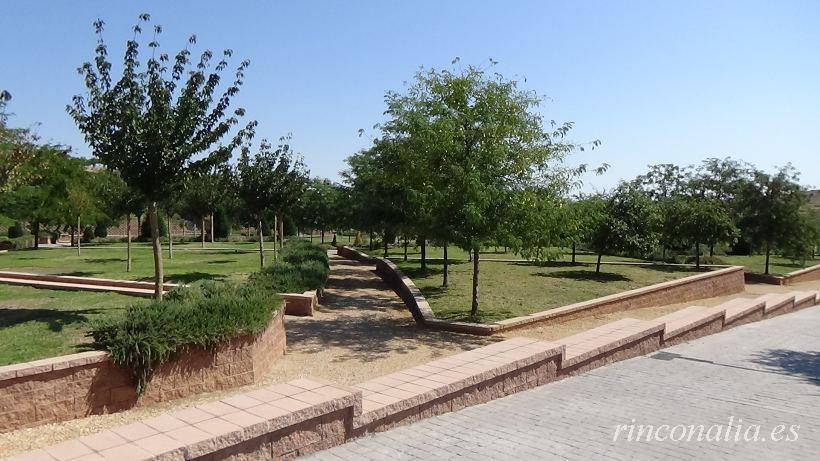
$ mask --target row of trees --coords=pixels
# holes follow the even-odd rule
[[[163,29],[156,25],[147,43],[148,53],[141,53],[143,29],[150,26],[150,15],[142,14],[133,30],[133,39],[127,41],[121,63],[116,66],[109,60],[109,50],[103,38],[103,21],[93,23],[98,38],[94,59],[78,68],[86,87],[85,95],[76,95],[67,109],[90,146],[97,168],[89,168],[89,161],[70,157],[65,149],[41,145],[25,130],[7,130],[4,110],[1,153],[15,162],[2,162],[0,212],[31,224],[35,234],[42,224],[85,223],[105,217],[113,222],[125,216],[146,216],[150,229],[155,271],[155,297],[161,300],[163,276],[160,215],[176,215],[199,222],[203,230],[206,217],[220,212],[231,215],[237,222],[256,227],[261,265],[265,265],[264,233],[272,227],[282,241],[285,217],[304,224],[323,224],[315,208],[329,203],[319,194],[329,186],[321,181],[311,181],[305,164],[292,150],[289,137],[282,138],[276,146],[264,140],[255,146],[253,140],[257,125],[253,120],[238,128],[246,112],[241,108],[231,109],[232,101],[242,86],[249,61],[240,61],[228,83],[222,81],[233,53],[226,49],[218,59],[207,49],[194,59],[190,48],[196,45],[196,36],[191,36],[186,47],[172,56],[162,52],[158,41]],[[9,96],[4,91],[2,101],[4,108]],[[235,163],[229,163],[236,152],[240,153]],[[127,259],[130,270],[130,234]],[[60,210],[59,217],[50,210]],[[114,67],[122,69],[114,75]]]
[[[454,70],[420,70],[404,92],[391,92],[386,95],[388,121],[379,126],[380,134],[371,147],[348,158],[349,169],[343,175],[348,185],[354,227],[382,232],[385,254],[388,242],[398,236],[416,236],[422,248],[422,269],[426,270],[425,244],[432,242],[442,245],[446,254],[442,285],[448,284],[447,248],[453,244],[471,253],[473,265],[471,314],[475,315],[479,307],[479,264],[481,247],[497,243],[534,253],[553,245],[544,225],[553,218],[548,212],[576,185],[578,177],[585,167],[567,167],[564,162],[570,151],[598,146],[598,140],[583,146],[566,141],[572,123],[559,124],[544,119],[538,110],[541,99],[535,93],[521,89],[519,83],[490,70],[495,64],[491,61],[487,69],[471,66]]]
[[[626,254],[667,260],[667,252],[691,252],[693,262],[700,267],[703,247],[712,255],[716,246],[728,245],[736,252],[758,251],[766,254],[766,273],[773,250],[799,259],[813,256],[818,240],[817,217],[806,211],[807,194],[790,165],[770,174],[731,159],[709,159],[697,167],[655,165],[647,173],[608,192],[589,195],[573,195],[587,166],[567,166],[569,153],[599,146],[599,141],[579,145],[566,140],[572,125],[543,120],[538,109],[540,100],[536,94],[520,89],[518,82],[473,66],[456,71],[421,70],[404,92],[390,92],[386,97],[388,118],[370,147],[348,158],[349,169],[342,174],[348,187],[339,189],[353,213],[330,215],[338,228],[352,227],[381,233],[385,256],[388,244],[400,239],[415,238],[421,248],[421,269],[426,271],[426,246],[429,241],[444,247],[443,287],[448,285],[447,249],[451,244],[470,252],[473,265],[471,314],[475,315],[479,305],[479,250],[489,245],[506,246],[529,258],[540,261],[556,258],[565,247],[572,253],[573,263],[578,246],[598,254],[596,270],[600,271],[602,254]],[[593,169],[597,174],[608,168],[606,164]]]

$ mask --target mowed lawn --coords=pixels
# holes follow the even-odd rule
[[[0,285],[0,357],[0,366],[78,352],[82,350],[82,345],[90,340],[85,337],[86,323],[99,316],[115,313],[130,305],[148,302],[147,300],[110,293],[78,292],[36,289],[22,286]]]
[[[76,248],[46,248],[35,250],[12,251],[0,254],[0,270],[42,273],[133,280],[152,280],[154,271],[152,251],[149,244],[140,242],[132,245],[132,272],[126,272],[126,253],[125,244],[108,244],[88,246],[81,249],[81,256],[77,256]],[[227,242],[207,243],[203,250],[198,243],[174,244],[173,259],[168,257],[167,245],[164,247],[163,256],[165,278],[167,282],[187,283],[205,279],[228,279],[239,280],[259,269],[259,256],[256,244]],[[272,243],[266,245],[266,263],[273,260]]]
[[[747,272],[763,274],[765,266],[765,255],[736,256],[732,255],[716,255],[725,265],[737,265],[744,266]],[[776,255],[770,255],[770,273],[774,275],[781,275],[820,263],[820,259],[808,260],[805,265]],[[521,256],[509,251],[505,252],[503,247],[489,247],[481,252],[481,258],[485,260],[496,259],[521,259]],[[469,256],[465,251],[459,248],[449,247],[447,256],[452,260],[467,260]],[[617,256],[603,255],[602,262],[649,262],[641,259]],[[554,248],[555,262],[571,262],[571,257],[567,249]],[[583,251],[579,251],[576,256],[576,262],[591,263],[596,262],[596,255]],[[399,246],[390,247],[388,253],[390,260],[399,261],[403,259],[403,247]],[[427,246],[427,257],[431,259],[443,258],[443,248],[436,246]],[[411,244],[408,248],[408,258],[414,260],[420,257],[420,249]],[[370,251],[366,248],[361,249],[367,253],[376,256],[383,256],[383,249],[374,249]]]
[[[98,316],[115,313],[132,304],[145,303],[149,300],[110,293],[58,291],[0,284],[0,366],[78,352],[89,339],[85,337],[86,323]],[[150,245],[135,242],[132,251],[133,271],[126,272],[124,244],[107,244],[82,248],[82,256],[77,256],[75,248],[48,248],[0,253],[0,270],[4,270],[134,280],[151,280],[153,275],[153,261]],[[174,259],[168,259],[167,246],[163,253],[166,281],[188,283],[200,280],[240,280],[259,269],[259,256],[254,243],[206,243],[206,249],[202,250],[199,243],[174,244]],[[273,253],[266,253],[267,263],[273,261]]]
[[[604,265],[600,274],[596,274],[594,266],[577,264],[555,263],[543,265],[486,261],[480,264],[479,295],[480,306],[477,321],[485,323],[528,314],[696,274],[693,269],[684,267],[664,266]],[[428,275],[421,274],[418,261],[403,262],[399,259],[394,259],[401,269],[415,282],[427,299],[431,307],[439,318],[457,321],[470,321],[472,263],[465,262],[450,263],[449,287],[441,288],[443,264],[437,261],[428,263]]]

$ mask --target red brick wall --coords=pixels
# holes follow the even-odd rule
[[[805,269],[793,272],[786,275],[786,284],[790,284],[804,282],[809,281],[820,280],[820,264],[812,266]]]
[[[249,336],[237,338],[213,351],[197,348],[191,348],[174,361],[163,364],[154,373],[145,391],[138,398],[127,371],[111,362],[105,352],[87,352],[26,363],[0,367],[0,432],[78,418],[94,414],[111,413],[138,406],[176,399],[199,393],[216,391],[251,384],[261,379],[277,358],[284,354],[286,343],[284,324],[284,309],[280,309],[264,332],[255,337]]]

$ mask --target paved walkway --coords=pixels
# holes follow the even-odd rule
[[[820,448],[820,308],[814,308],[741,327],[647,356],[625,361],[522,393],[371,436],[313,455],[310,460],[342,460],[537,459],[595,460],[600,459],[772,459],[817,459]],[[653,425],[652,437],[645,434],[637,442],[639,425]],[[702,440],[698,441],[699,425],[704,425]],[[760,426],[756,443],[754,439],[756,424]],[[695,427],[689,442],[690,425]]]

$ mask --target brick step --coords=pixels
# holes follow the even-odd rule
[[[765,304],[763,314],[767,317],[791,311],[793,309],[795,302],[795,295],[788,293],[769,293],[756,298],[756,300],[762,300]]]
[[[625,318],[562,339],[558,341],[566,345],[565,359],[562,364],[562,369],[570,368],[588,361],[595,357],[643,339],[657,333],[659,338],[664,326],[654,321],[648,321],[629,318]]]
[[[384,430],[395,425],[407,423],[481,403],[552,381],[556,378],[564,350],[563,345],[527,338],[517,337],[377,378],[359,384],[353,387],[362,391],[362,415],[356,420],[355,429],[357,434]]]
[[[724,327],[732,327],[763,319],[763,312],[766,302],[765,300],[746,298],[735,298],[711,308],[713,310],[719,312],[724,311]]]
[[[675,340],[675,343],[693,339],[722,329],[725,310],[717,310],[703,306],[690,306],[655,319],[655,321],[664,324],[664,329],[663,340],[665,344]]]

